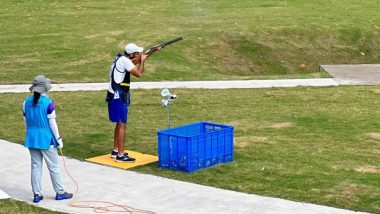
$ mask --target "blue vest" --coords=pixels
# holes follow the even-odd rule
[[[31,96],[25,99],[25,115],[27,128],[26,132],[26,136],[24,146],[29,148],[40,149],[48,149],[52,143],[56,148],[57,143],[55,138],[50,128],[49,122],[47,116],[47,111],[49,104],[53,101],[48,98],[41,95],[38,102],[34,107],[33,104],[33,96]]]

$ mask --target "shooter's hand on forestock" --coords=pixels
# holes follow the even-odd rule
[[[61,138],[60,137],[57,141],[58,145],[58,148],[61,149],[63,148],[63,142]]]

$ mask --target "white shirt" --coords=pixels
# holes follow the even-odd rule
[[[115,70],[113,74],[114,79],[116,83],[120,83],[124,80],[126,73],[126,72],[130,72],[135,66],[131,60],[125,56],[121,56],[117,61]],[[111,73],[112,75],[113,65],[115,64],[112,64],[109,72],[110,80],[110,82],[108,90],[109,92],[114,93],[111,82],[112,82]]]

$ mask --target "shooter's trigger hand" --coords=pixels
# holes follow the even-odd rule
[[[61,138],[60,137],[57,141],[58,145],[58,148],[61,149],[63,148],[63,142]]]
[[[141,61],[145,61],[147,59],[148,55],[144,53],[141,55]]]

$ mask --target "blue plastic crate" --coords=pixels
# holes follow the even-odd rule
[[[198,123],[190,124],[164,130],[158,131],[158,145],[159,167],[180,171],[190,172],[222,163],[233,161],[234,159],[233,143],[234,139],[234,127],[230,126],[206,122],[200,122]]]

